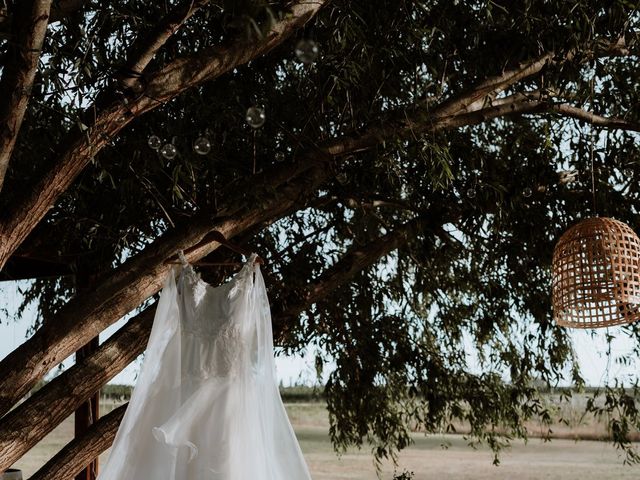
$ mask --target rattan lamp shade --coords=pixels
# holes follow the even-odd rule
[[[614,219],[602,217],[593,217],[584,220],[574,226],[562,235],[554,250],[552,263],[553,277],[552,283],[553,291],[552,298],[554,318],[559,325],[576,328],[597,328],[630,323],[640,319],[640,240],[634,231],[627,225]]]

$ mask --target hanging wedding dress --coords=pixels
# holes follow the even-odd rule
[[[262,274],[253,253],[235,277],[217,288],[204,282],[180,252],[182,265],[176,282],[177,267],[172,268],[163,285],[142,367],[127,409],[114,441],[108,460],[98,476],[98,480],[306,480],[311,477],[280,397],[276,377],[269,303]]]

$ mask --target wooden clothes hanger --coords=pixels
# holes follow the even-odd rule
[[[214,241],[230,249],[247,257],[250,257],[253,252],[237,244],[231,242],[220,232],[214,230],[203,237],[203,239],[197,244],[183,251],[185,255],[199,248],[204,244]],[[234,266],[243,265],[243,263],[237,262],[196,262],[193,264],[200,266]],[[264,261],[260,256],[256,256],[255,263],[264,265]],[[164,262],[167,264],[178,264],[183,263],[179,260],[170,260]]]

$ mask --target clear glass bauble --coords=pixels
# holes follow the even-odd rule
[[[162,147],[162,140],[156,135],[151,135],[148,139],[148,146],[152,149],[157,151],[158,150]]]
[[[166,143],[160,150],[160,154],[166,159],[170,160],[174,159],[177,155],[177,151],[176,147],[172,144],[170,143]]]
[[[266,120],[266,114],[264,109],[260,107],[256,106],[252,106],[247,110],[246,115],[246,121],[252,128],[257,129],[261,127],[265,124]]]
[[[527,198],[531,197],[533,192],[532,193],[532,189],[528,187],[527,187],[523,189],[523,193],[522,191],[524,197]]]
[[[295,50],[295,54],[298,60],[302,63],[307,65],[315,62],[318,57],[319,53],[319,48],[316,42],[310,39],[301,39],[296,45]]]
[[[209,139],[205,136],[199,136],[193,143],[193,149],[196,154],[201,155],[206,155],[210,152],[211,148],[211,143]]]

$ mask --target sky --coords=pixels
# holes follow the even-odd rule
[[[603,329],[586,331],[582,330],[570,330],[575,351],[585,379],[589,385],[596,386],[608,383],[612,384],[616,379],[628,383],[634,379],[638,371],[635,363],[622,365],[615,361],[615,358],[631,351],[634,343],[622,334],[619,326],[607,330]],[[33,307],[25,312],[24,316],[13,322],[13,315],[22,298],[18,287],[26,288],[27,282],[0,282],[0,309],[7,309],[9,315],[0,315],[0,360],[25,341],[27,332],[34,319]],[[317,383],[314,364],[315,351],[308,351],[303,355],[292,357],[276,356],[276,367],[280,382],[286,386],[300,384],[312,385]],[[140,356],[137,360],[115,377],[108,383],[134,385],[142,359]],[[100,341],[104,341],[126,322],[126,318],[115,323],[101,334]],[[609,355],[606,339],[607,333],[615,336]],[[71,356],[62,363],[66,369],[74,363]],[[323,374],[325,381],[332,368],[329,364]],[[52,377],[54,373],[49,373],[48,378]]]

